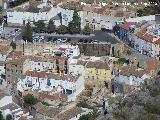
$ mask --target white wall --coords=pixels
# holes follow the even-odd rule
[[[5,61],[7,56],[7,55],[0,54],[0,61]]]
[[[152,42],[152,48],[153,52],[152,53],[152,57],[153,57],[157,59],[160,59],[156,56],[159,55],[160,51],[160,45],[156,44],[153,44]]]
[[[12,96],[7,96],[3,97],[0,101],[0,107],[2,107],[8,104],[13,103]]]
[[[69,74],[72,73],[70,74],[75,76],[76,75],[80,75],[84,76],[84,70],[85,72],[84,67],[85,66],[73,64],[70,64],[69,67]]]
[[[145,20],[146,21],[154,21],[155,19],[155,15],[151,15],[147,16],[139,17],[134,18],[130,18],[125,20],[127,22],[140,22]]]
[[[56,8],[52,8],[49,12],[41,12],[37,13],[25,12],[21,12],[15,11],[11,12],[7,12],[8,22],[15,23],[23,24],[23,20],[28,21],[33,21],[44,20],[49,21],[52,17],[56,16],[58,11],[57,10]]]
[[[140,85],[143,81],[143,79],[138,77],[132,76],[132,75],[128,77],[129,76],[118,75],[120,76],[115,77],[115,80],[118,82],[124,83],[128,85],[139,86],[140,86]]]
[[[0,66],[0,76],[1,78],[1,74],[5,74],[5,64],[4,66]]]

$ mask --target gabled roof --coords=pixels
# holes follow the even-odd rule
[[[160,45],[160,37],[158,40],[154,41],[155,44]]]
[[[154,42],[153,41],[155,37],[154,36],[147,33],[143,35],[143,40],[150,42]]]
[[[91,61],[86,64],[86,68],[90,68],[103,69],[110,70],[110,66],[109,68],[108,63],[100,61],[97,61],[93,62]]]
[[[64,51],[67,49],[65,48],[61,48],[61,47],[57,50]]]
[[[154,72],[160,70],[160,61],[156,60],[151,60],[147,62],[147,67],[145,68],[145,72],[149,74],[153,69]]]
[[[23,51],[11,51],[7,57],[12,58],[19,58],[23,56]]]
[[[87,62],[87,61],[78,60],[77,65],[80,65],[85,66]]]
[[[60,120],[71,120],[69,119],[73,118],[79,114],[83,113],[84,112],[85,112],[82,108],[78,107],[73,107],[64,112],[61,113],[56,117]]]
[[[0,45],[0,54],[5,55],[7,55],[10,49],[10,46],[2,45]]]
[[[126,14],[122,11],[117,11],[115,15],[113,16],[118,17],[124,17],[125,15]]]
[[[35,104],[33,107],[36,111],[36,112],[48,117],[53,118],[61,111],[57,108],[54,108],[43,105],[40,101],[39,103]]]
[[[132,25],[136,25],[138,23],[132,22],[127,22],[119,26],[122,28],[126,30],[130,30],[129,29]]]

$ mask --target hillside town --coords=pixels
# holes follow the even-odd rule
[[[159,1],[152,1],[144,0],[137,2],[130,1],[106,0],[74,0],[1,0],[0,3],[0,90],[0,120],[159,120],[160,118],[160,27],[160,9]],[[143,11],[149,7],[154,7],[156,11],[149,13]]]

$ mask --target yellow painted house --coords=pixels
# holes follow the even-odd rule
[[[110,67],[109,68],[108,63],[99,61],[94,61],[96,62],[89,62],[86,64],[85,73],[85,79],[91,80],[95,81],[94,80],[102,81],[106,81],[110,82],[112,78]]]

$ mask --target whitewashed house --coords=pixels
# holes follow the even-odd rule
[[[27,119],[32,118],[34,117],[32,116],[30,116],[28,112],[26,113],[25,114],[21,107],[17,105],[14,101],[15,97],[14,99],[13,96],[12,96],[5,94],[1,91],[0,92],[1,95],[0,100],[0,111],[1,111],[4,118],[5,118],[5,120],[7,115],[11,115],[14,120],[19,120],[19,118],[23,116],[29,118]]]
[[[80,75],[84,76],[85,74],[85,66],[87,62],[87,61],[78,60],[78,61],[70,63],[69,66],[69,74],[74,75],[72,76]]]
[[[84,88],[84,80],[82,79],[83,78],[78,76],[64,75],[52,73],[43,72],[33,71],[28,71],[24,77],[25,78],[19,78],[18,80],[17,87],[17,91],[22,93],[27,90],[29,90],[33,91],[38,90],[38,92],[60,92],[60,91],[67,95],[74,94],[74,93],[79,94]],[[61,89],[59,88],[60,86],[61,88]]]
[[[32,57],[29,62],[30,62],[31,69],[29,70],[35,71],[33,70],[38,71],[46,71],[55,72],[56,65],[55,60],[52,56],[48,57],[50,58],[42,56],[40,57]]]
[[[148,25],[141,29],[136,33],[135,40],[135,49],[139,51],[142,54],[155,58],[158,60],[160,59],[159,57],[160,53],[160,34],[159,27],[160,29],[159,25],[160,26],[159,24],[151,24],[153,25]]]
[[[114,82],[124,83],[124,84],[136,87],[140,86],[148,76],[146,74],[145,76],[145,71],[143,69],[137,68],[133,66],[124,66],[121,70],[120,68],[118,75],[116,75],[114,79],[116,81]]]

